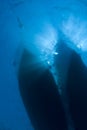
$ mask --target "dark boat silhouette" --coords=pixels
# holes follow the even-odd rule
[[[26,67],[27,61],[32,61],[32,57],[34,59],[33,55],[29,54],[30,53],[26,50],[24,50],[21,60],[19,68],[18,78],[19,82],[19,87],[21,95],[22,98],[28,114],[32,124],[35,129],[36,130],[67,130],[67,126],[64,109],[62,104],[61,99],[59,94],[58,89],[56,85],[52,75],[48,69],[44,70],[41,74],[41,70],[35,69],[37,70],[32,71],[32,68],[30,68]]]
[[[64,107],[64,102],[62,102],[66,99],[63,100],[64,97],[67,96],[67,101],[69,109],[69,113],[72,119],[75,129],[76,130],[87,130],[87,69],[85,65],[84,65],[80,56],[80,55],[75,52],[75,51],[68,48],[65,50],[69,49],[70,56],[69,59],[66,77],[65,83],[63,87],[64,87],[63,91],[62,100],[58,90],[58,86],[57,86],[51,73],[49,69],[45,69],[44,71],[40,70],[41,69],[34,69],[34,71],[32,71],[32,66],[30,67],[28,66],[29,60],[32,61],[35,57],[31,54],[30,54],[25,48],[20,62],[18,74],[19,88],[21,95],[24,104],[30,119],[35,130],[68,130],[68,125]],[[64,46],[66,46],[65,43]],[[65,54],[61,55],[64,56],[64,55]],[[40,68],[42,69],[44,67]]]

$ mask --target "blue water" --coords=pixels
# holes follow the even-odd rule
[[[75,50],[81,56],[83,61],[86,66],[87,64],[87,28],[87,0],[65,0],[67,1],[62,0],[58,1],[59,0],[0,0],[0,130],[3,128],[3,129],[10,130],[32,130],[33,128],[28,117],[19,92],[17,77],[17,66],[14,65],[14,60],[16,63],[16,65],[18,65],[20,57],[22,50],[24,47],[26,48],[39,58],[39,59],[45,66],[45,67],[50,65],[52,66],[54,62],[54,55],[59,54],[59,52],[56,52],[55,46],[58,44],[59,39],[63,39],[69,47]],[[52,74],[54,75],[54,71],[56,71],[54,67],[53,66]],[[55,80],[56,80],[55,76],[54,76]]]

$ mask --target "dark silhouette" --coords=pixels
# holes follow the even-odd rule
[[[56,56],[55,59],[56,69],[60,71],[61,75],[61,79],[60,83],[62,88],[62,93],[61,97],[58,91],[58,86],[56,86],[55,82],[51,73],[49,69],[44,69],[43,65],[40,63],[39,67],[32,68],[36,65],[32,66],[32,61],[34,61],[36,57],[31,54],[25,49],[22,55],[21,61],[19,67],[18,75],[19,87],[21,95],[22,98],[28,114],[35,129],[36,130],[68,130],[67,119],[68,115],[66,118],[64,108],[65,108],[65,104],[68,103],[68,109],[66,113],[66,114],[70,114],[71,119],[73,120],[73,125],[74,123],[75,130],[87,130],[87,69],[86,67],[83,63],[81,58],[79,54],[69,48],[61,40],[61,43],[57,49],[59,53],[59,56]],[[61,61],[61,63],[58,62]],[[63,67],[64,64],[64,69]]]
[[[67,84],[66,83],[67,88],[66,91],[67,89],[67,94],[69,102],[69,106],[71,115],[75,126],[75,130],[87,130],[87,69],[83,63],[81,58],[76,52],[72,51],[71,60],[70,58],[70,63],[68,71]]]
[[[42,71],[40,67],[40,69],[34,69],[34,72],[31,65],[31,68],[29,65],[35,57],[32,55],[26,50],[24,50],[24,52],[22,56],[19,68],[18,77],[19,83],[19,87],[21,95],[22,98],[28,114],[32,123],[32,124],[35,129],[36,130],[67,130],[67,126],[64,109],[61,101],[57,86],[56,85],[51,73],[50,73],[49,69]]]

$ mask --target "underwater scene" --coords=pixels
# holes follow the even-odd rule
[[[0,0],[0,130],[87,130],[87,0]]]

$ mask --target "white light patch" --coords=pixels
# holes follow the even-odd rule
[[[77,48],[82,49],[83,48],[83,44],[77,44]]]
[[[48,61],[47,62],[50,66],[50,61]]]
[[[87,24],[83,22],[82,21],[77,19],[78,18],[72,17],[70,17],[67,21],[63,23],[62,30],[66,37],[70,39],[70,41],[73,41],[70,43],[74,43],[72,44],[73,45],[69,44],[70,47],[76,50],[76,47],[78,52],[79,50],[82,51],[87,51],[87,32],[86,27],[87,29]]]
[[[47,64],[49,64],[49,62],[51,66],[54,62],[54,55],[57,55],[59,53],[57,52],[56,51],[56,45],[58,42],[57,32],[56,31],[52,25],[48,24],[46,25],[45,25],[42,31],[40,32],[42,33],[40,33],[36,36],[35,41],[37,45],[39,48],[40,58],[45,60],[42,60]]]
[[[56,52],[53,52],[54,55],[58,55],[60,53]]]

